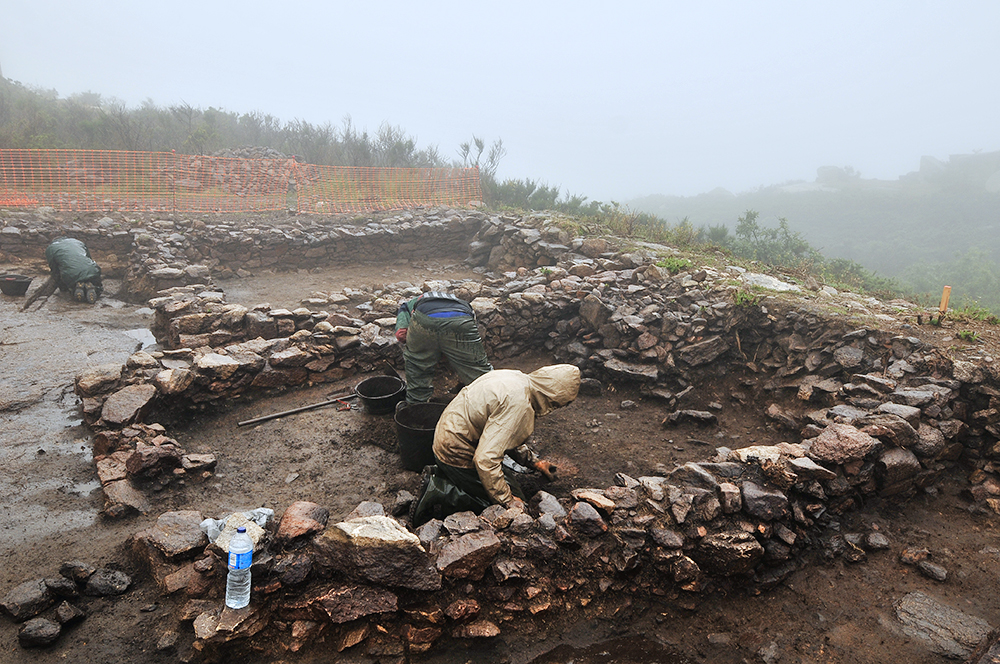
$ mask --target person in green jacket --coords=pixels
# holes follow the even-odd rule
[[[60,237],[53,241],[46,249],[45,255],[50,271],[50,276],[28,299],[22,307],[24,311],[40,297],[48,297],[58,288],[71,294],[76,301],[94,304],[101,295],[103,288],[101,277],[101,269],[91,257],[88,249],[82,241],[74,238]]]
[[[395,337],[404,347],[403,353],[406,377],[406,399],[408,403],[428,402],[433,396],[433,380],[435,368],[443,355],[464,384],[469,384],[480,376],[494,369],[488,360],[472,307],[468,302],[447,293],[432,291],[400,303],[397,316]]]
[[[77,239],[68,237],[59,237],[47,247],[45,255],[52,274],[61,290],[72,293],[74,299],[79,302],[95,303],[103,289],[101,278],[101,269],[91,257],[89,250],[83,242]]]

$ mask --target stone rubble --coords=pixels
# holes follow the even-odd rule
[[[45,647],[57,642],[65,631],[86,618],[86,609],[92,598],[101,598],[119,595],[127,591],[132,584],[132,578],[120,571],[102,568],[95,568],[84,562],[72,561],[63,564],[59,571],[59,576],[23,582],[12,589],[0,600],[0,611],[12,620],[21,624],[17,632],[18,642],[24,648]]]
[[[171,633],[192,629],[202,655],[247,645],[260,633],[293,653],[321,636],[340,650],[361,646],[374,657],[424,652],[443,638],[489,638],[535,615],[589,605],[609,589],[660,596],[773,587],[791,574],[809,549],[857,563],[892,546],[880,532],[838,533],[841,517],[874,497],[901,502],[930,489],[950,467],[969,471],[969,495],[978,509],[1000,514],[1000,370],[993,361],[957,361],[899,330],[828,312],[823,303],[842,296],[880,323],[879,302],[824,290],[738,302],[749,273],[706,266],[675,275],[656,263],[669,248],[646,245],[633,252],[618,251],[612,238],[573,238],[557,218],[431,209],[320,237],[316,228],[245,228],[191,223],[192,236],[173,239],[185,257],[211,267],[192,276],[161,236],[178,230],[177,221],[154,222],[136,241],[135,284],[166,268],[180,271],[134,292],[156,288],[154,333],[162,348],[134,354],[124,367],[96,367],[76,379],[85,419],[95,432],[94,458],[112,517],[150,509],[143,490],[185,478],[210,478],[214,457],[187,455],[159,424],[145,422],[161,409],[193,408],[275,388],[336,381],[400,359],[392,334],[397,301],[426,290],[448,290],[473,302],[490,356],[503,358],[540,348],[581,367],[591,390],[605,383],[634,382],[673,410],[663,423],[715,421],[714,413],[678,407],[703,375],[736,367],[746,370],[745,389],[772,402],[765,413],[799,442],[734,450],[719,446],[711,458],[636,479],[619,473],[614,487],[580,487],[563,500],[541,492],[525,514],[497,507],[426,524],[412,534],[400,518],[402,506],[360,505],[353,516],[333,525],[320,504],[289,505],[276,532],[263,533],[261,555],[255,555],[253,604],[240,612],[221,608],[225,551],[195,535],[201,514],[165,514],[160,519],[175,525],[135,535],[130,548],[165,593],[192,598],[162,640],[170,648]],[[315,294],[294,311],[229,304],[208,276],[226,274],[226,258],[249,268],[294,261],[316,264],[391,246],[401,254],[450,234],[469,246],[468,263],[484,274],[481,281],[401,283],[338,294]],[[925,559],[913,561],[923,575],[946,584],[948,570]]]

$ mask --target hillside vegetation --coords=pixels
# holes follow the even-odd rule
[[[496,172],[506,152],[500,139],[490,143],[477,136],[459,145],[450,159],[435,146],[422,147],[402,129],[385,123],[374,133],[355,127],[349,116],[338,126],[280,119],[258,112],[239,113],[215,108],[202,109],[183,104],[161,107],[149,101],[135,108],[91,92],[61,98],[56,91],[38,89],[0,78],[0,148],[41,148],[170,151],[192,154],[211,154],[246,146],[266,147],[309,163],[350,166],[419,167],[479,166],[485,203],[493,209],[552,210],[575,216],[592,230],[690,248],[718,250],[758,263],[758,270],[769,264],[804,279],[811,274],[833,285],[883,293],[922,293],[928,301],[946,284],[952,285],[955,303],[983,305],[1000,312],[1000,239],[996,234],[1000,209],[1000,153],[954,157],[946,164],[926,158],[919,171],[892,182],[865,180],[851,169],[821,168],[815,183],[792,183],[738,195],[719,190],[691,198],[653,196],[628,203],[592,201],[531,178],[498,180]]]
[[[777,227],[783,218],[825,256],[848,259],[895,280],[902,290],[936,298],[944,285],[951,285],[958,304],[976,301],[996,311],[1000,308],[1000,152],[953,156],[946,163],[926,156],[917,170],[894,181],[865,180],[851,169],[820,168],[814,182],[787,183],[736,195],[720,190],[692,197],[651,196],[630,202],[635,209],[666,219],[688,219],[692,224],[706,228],[717,241],[725,244],[728,231],[736,229],[745,210],[754,210],[762,227]]]

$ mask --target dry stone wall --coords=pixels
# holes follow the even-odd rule
[[[146,299],[165,289],[197,283],[206,284],[246,275],[262,269],[309,269],[334,264],[354,264],[367,261],[390,262],[399,258],[418,259],[463,256],[466,247],[485,217],[480,211],[436,208],[408,211],[385,217],[316,217],[305,215],[278,215],[258,221],[219,219],[154,220],[135,234],[135,250],[130,260],[131,267],[127,282],[132,299]]]
[[[444,256],[464,257],[469,244],[487,215],[479,211],[444,208],[423,208],[378,216],[338,215],[311,216],[285,213],[259,214],[245,217],[214,215],[185,216],[170,214],[163,216],[117,213],[112,216],[70,218],[51,209],[43,208],[30,213],[4,215],[0,232],[0,253],[21,258],[43,259],[47,245],[64,234],[83,240],[106,274],[124,279],[120,297],[142,303],[163,290],[195,284],[211,286],[217,282],[250,274],[263,269],[307,269],[329,265],[401,259],[438,259]]]
[[[394,284],[378,290],[346,292],[291,312],[232,304],[208,283],[168,289],[152,300],[161,350],[135,353],[124,367],[102,367],[77,378],[86,419],[96,432],[94,455],[112,516],[148,509],[143,488],[192,473],[211,474],[214,458],[186,454],[160,425],[146,423],[159,409],[196,407],[263,390],[339,379],[400,357],[392,336],[396,303],[423,290],[447,288],[473,301],[491,355],[502,357],[541,347],[583,369],[586,390],[617,382],[637,382],[671,411],[663,426],[687,419],[711,421],[713,413],[682,409],[684,396],[713,374],[739,367],[748,377],[732,398],[770,402],[765,413],[794,442],[732,450],[720,446],[711,457],[644,478],[619,474],[613,487],[580,487],[562,498],[539,492],[526,513],[492,506],[480,515],[461,513],[411,531],[402,518],[407,499],[389,507],[366,502],[341,523],[330,524],[324,506],[298,502],[258,535],[253,604],[241,612],[223,609],[219,600],[224,578],[223,547],[198,530],[202,514],[167,513],[158,525],[133,537],[132,549],[165,593],[183,592],[191,599],[176,620],[193,628],[196,646],[208,659],[222,651],[268,643],[292,652],[321,637],[338,651],[358,646],[374,657],[393,658],[423,652],[445,638],[489,637],[544,616],[619,610],[629,597],[768,588],[788,577],[810,551],[857,562],[891,545],[880,532],[842,532],[842,515],[871,500],[903,500],[928,490],[949,467],[969,473],[969,494],[978,508],[1000,514],[1000,376],[994,363],[954,361],[903,330],[881,331],[879,303],[827,290],[788,298],[739,299],[750,276],[737,268],[699,267],[673,276],[655,264],[666,248],[643,246],[621,252],[607,240],[569,238],[547,217],[480,219],[468,259],[485,273],[481,281]],[[823,305],[830,297],[842,308],[866,311],[865,318],[830,313]]]
[[[18,260],[32,259],[44,261],[45,250],[51,242],[59,237],[67,236],[79,239],[87,245],[93,258],[99,263],[105,276],[120,275],[125,271],[133,245],[133,236],[127,224],[107,216],[91,219],[67,219],[50,208],[41,208],[31,213],[6,213],[0,223],[0,254],[14,257]]]

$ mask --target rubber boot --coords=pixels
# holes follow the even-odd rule
[[[424,513],[430,506],[426,505],[421,509],[421,502],[426,494],[431,478],[436,469],[436,465],[426,465],[421,474],[421,483],[416,497],[411,504],[409,512],[409,519],[412,527],[415,528],[424,523],[429,518],[425,518],[418,523],[417,519],[423,517]]]
[[[490,505],[490,501],[471,495],[459,487],[436,466],[426,466],[422,478],[426,477],[426,482],[422,484],[421,494],[411,507],[411,527],[416,528],[434,518],[441,519],[460,511],[471,511],[478,514]]]

